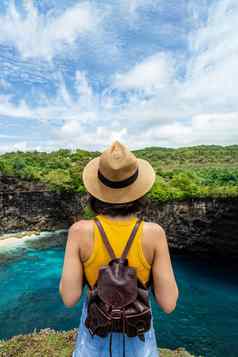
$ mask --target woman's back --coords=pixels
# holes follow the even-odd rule
[[[90,286],[93,287],[96,282],[100,267],[109,263],[110,257],[104,244],[99,230],[94,220],[84,222],[88,230],[88,237],[81,240],[81,258],[83,263],[85,276]],[[91,336],[88,330],[85,326],[85,320],[87,316],[88,297],[86,297],[83,305],[83,309],[74,352],[72,357],[77,357],[86,355],[93,356],[110,356],[110,335],[103,338],[97,335]],[[111,245],[115,253],[116,257],[120,257],[125,247],[129,237],[137,220],[137,216],[131,216],[126,219],[110,218],[100,214],[96,217],[101,223]],[[138,278],[142,283],[146,284],[150,278],[151,266],[144,254],[141,239],[143,232],[143,226],[145,222],[142,220],[136,234],[131,247],[127,256],[129,265],[136,268]],[[144,335],[146,341],[141,341],[138,336],[133,337],[124,336],[125,341],[124,345],[126,356],[143,356],[158,357],[158,351],[152,317],[151,327]],[[113,357],[118,357],[123,355],[123,334],[119,333],[112,333],[112,343]]]
[[[134,215],[126,219],[112,219],[101,214],[96,216],[96,217],[101,223],[112,247],[115,253],[116,257],[120,257],[129,237],[136,222],[137,217]],[[93,237],[90,238],[93,241],[91,253],[87,250],[88,255],[87,260],[83,262],[85,275],[91,287],[94,285],[97,279],[99,268],[104,265],[107,265],[110,259],[106,248],[103,242],[101,235],[95,222],[92,220],[93,228]],[[144,221],[142,220],[138,229],[127,257],[130,266],[136,267],[138,279],[145,285],[148,281],[150,276],[151,266],[144,254],[141,239],[143,232]],[[84,250],[88,249],[87,245]]]

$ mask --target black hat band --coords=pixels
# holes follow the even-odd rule
[[[139,171],[138,168],[137,168],[134,174],[127,178],[123,180],[119,181],[112,181],[107,178],[101,173],[99,169],[98,170],[98,177],[103,184],[111,188],[121,188],[129,186],[132,183],[137,179]]]

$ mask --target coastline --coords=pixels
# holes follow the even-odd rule
[[[238,210],[238,202],[237,198],[221,199],[189,199],[164,203],[153,200],[147,200],[142,214],[145,221],[150,221],[158,223],[163,227],[167,235],[170,248],[189,254],[208,254],[212,256],[234,257],[238,257],[238,246],[237,242],[238,228],[237,220]],[[0,234],[4,234],[25,231],[29,232],[34,230],[47,231],[49,230],[54,231],[61,229],[68,229],[70,225],[79,220],[91,218],[91,211],[86,207],[87,197],[77,193],[33,192],[5,192],[0,195],[0,206],[4,207],[0,212]],[[12,246],[19,241],[12,241]]]
[[[4,252],[7,250],[15,249],[16,248],[25,245],[25,242],[40,239],[44,239],[42,238],[47,237],[53,234],[56,234],[62,231],[66,231],[63,229],[59,230],[45,230],[39,231],[41,230],[35,230],[25,231],[13,233],[8,233],[0,235],[0,253]]]

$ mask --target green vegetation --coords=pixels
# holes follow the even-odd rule
[[[238,145],[225,146],[213,145],[200,145],[198,146],[186,147],[174,149],[173,148],[153,147],[133,151],[137,157],[147,160],[151,163],[155,170],[157,175],[155,184],[147,196],[153,199],[161,201],[176,200],[188,198],[221,197],[238,197]],[[64,149],[48,153],[33,151],[23,152],[19,151],[4,154],[0,156],[0,170],[3,174],[18,177],[22,179],[45,183],[50,191],[67,191],[84,193],[85,189],[82,182],[82,171],[87,162],[101,154],[101,152],[90,152],[79,149],[75,151]]]
[[[34,331],[33,333],[26,335],[21,335],[15,336],[8,340],[0,340],[0,357],[31,357],[35,356],[40,357],[71,357],[75,345],[77,329],[66,331],[57,331],[50,329],[43,329],[39,331]],[[195,357],[190,354],[183,348],[178,348],[174,351],[167,349],[159,349],[159,353],[160,357]]]

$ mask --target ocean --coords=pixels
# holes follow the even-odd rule
[[[196,257],[192,255],[180,255],[170,252],[173,268],[180,293],[176,309],[170,314],[164,313],[151,296],[158,347],[174,349],[178,347],[184,347],[190,353],[207,357],[238,357],[238,264],[229,259],[207,258]],[[40,235],[8,250],[0,251],[0,282],[1,286],[0,303],[0,339],[7,339],[18,334],[25,334],[43,328],[49,327],[58,330],[68,330],[79,326],[82,301],[73,308],[65,307],[58,292],[59,283],[62,270],[66,235],[65,231],[59,231],[53,233],[47,232]]]

